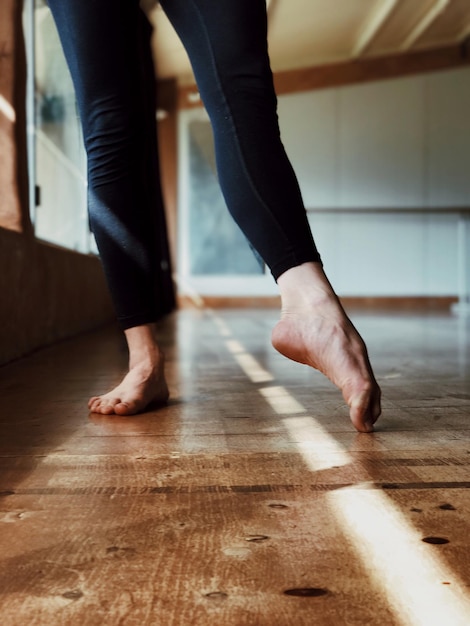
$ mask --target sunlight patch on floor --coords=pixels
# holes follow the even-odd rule
[[[274,411],[280,415],[291,415],[301,413],[305,413],[306,409],[282,386],[270,386],[259,390],[260,394],[264,397]]]
[[[251,355],[239,341],[233,340],[227,340],[225,343],[227,349],[232,355],[243,371],[252,382],[256,383],[269,382],[275,378]]]
[[[370,579],[387,600],[398,621],[404,626],[440,626],[447,624],[454,626],[468,626],[470,622],[470,602],[465,586],[437,554],[438,546],[423,543],[421,535],[381,490],[371,488],[372,478],[370,482],[362,482],[350,487],[339,488],[325,494],[332,511],[344,534],[360,560]],[[291,440],[297,447],[308,468],[313,472],[351,464],[354,460],[339,442],[311,416],[297,414],[306,412],[306,408],[282,386],[262,387],[259,392],[278,415],[285,416],[282,422]],[[263,382],[263,374],[269,382],[275,380],[237,340],[228,340],[226,347],[252,382]],[[219,330],[228,331],[219,323]]]
[[[445,624],[456,626],[468,626],[470,622],[470,604],[465,586],[457,579],[455,574],[437,555],[438,546],[424,544],[420,534],[396,508],[390,499],[380,491],[349,487],[326,494],[336,518],[354,550],[360,558],[368,575],[388,600],[390,607],[404,626],[441,626]]]

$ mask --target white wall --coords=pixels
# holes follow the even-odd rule
[[[399,215],[382,211],[388,208],[425,208],[470,206],[470,69],[460,69],[425,75],[283,96],[279,97],[279,117],[284,144],[296,170],[307,208],[343,208],[343,214],[310,214],[310,222],[328,273],[339,293],[345,295],[455,295],[457,291],[457,215],[407,212]],[[378,210],[371,214],[348,214],[347,209],[372,208]]]

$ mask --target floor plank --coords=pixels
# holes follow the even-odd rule
[[[125,368],[126,354],[121,338],[110,328],[65,342],[0,369],[0,610],[5,626],[54,624],[101,625],[223,626],[459,625],[470,624],[470,408],[470,320],[443,314],[356,314],[354,321],[364,335],[384,394],[384,414],[374,435],[357,434],[351,427],[340,393],[318,373],[282,358],[270,347],[270,330],[277,316],[273,310],[184,310],[164,321],[159,331],[167,356],[171,401],[167,407],[130,418],[88,415],[85,399],[116,384]]]

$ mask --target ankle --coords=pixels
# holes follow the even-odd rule
[[[159,362],[163,360],[163,354],[158,345],[156,338],[156,329],[154,324],[149,324],[126,329],[125,334],[129,351],[129,366],[131,370],[137,366],[156,367]]]
[[[303,264],[292,268],[283,273],[278,279],[278,285],[281,293],[282,309],[283,312],[293,312],[306,310],[313,311],[317,309],[323,309],[333,303],[337,306],[338,302],[337,297],[329,281],[324,272],[321,263],[311,263]]]

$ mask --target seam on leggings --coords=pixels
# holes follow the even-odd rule
[[[198,16],[210,54],[211,63],[219,90],[220,90],[225,107],[229,114],[230,121],[235,137],[235,142],[241,162],[244,171],[250,186],[256,198],[267,213],[284,240],[292,251],[289,253],[293,260],[297,261],[297,257],[294,248],[289,239],[271,210],[260,194],[255,184],[252,176],[246,165],[243,151],[240,143],[234,116],[224,90],[211,41],[203,18],[198,6],[194,0],[190,0]]]

